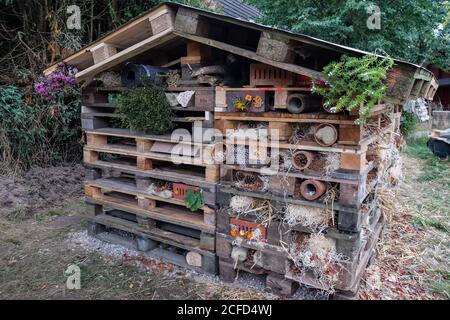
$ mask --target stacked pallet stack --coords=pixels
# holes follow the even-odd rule
[[[382,215],[377,205],[377,189],[384,185],[391,169],[398,157],[398,146],[395,138],[399,130],[400,110],[395,105],[383,104],[375,107],[366,125],[355,125],[356,116],[349,114],[334,114],[320,108],[320,99],[311,94],[311,82],[303,78],[300,85],[292,83],[294,75],[259,64],[251,67],[249,88],[217,88],[216,99],[215,127],[223,133],[227,152],[227,162],[221,166],[221,179],[218,191],[218,201],[221,207],[217,220],[216,249],[219,260],[220,276],[232,282],[240,271],[266,275],[267,286],[279,293],[291,295],[299,285],[306,285],[344,296],[356,296],[362,275],[373,253],[383,225]],[[251,101],[246,112],[236,111],[236,106],[244,100],[254,101],[254,96],[261,96],[265,105],[256,107]]]
[[[163,135],[153,135],[119,127],[115,119],[120,116],[114,112],[117,107],[117,95],[131,88],[123,86],[124,80],[117,85],[102,81],[98,81],[83,90],[83,127],[86,137],[86,144],[84,150],[84,162],[87,169],[85,185],[85,192],[89,225],[88,229],[89,233],[106,240],[114,241],[110,236],[119,234],[122,240],[126,238],[141,251],[151,251],[155,255],[175,264],[211,274],[217,274],[217,260],[215,255],[216,201],[216,184],[219,180],[219,166],[212,158],[213,146],[210,139],[202,140],[204,129],[212,126],[214,105],[214,88],[210,86],[201,86],[194,80],[182,80],[188,76],[176,77],[171,87],[167,87],[165,91],[173,112],[172,121],[176,124],[175,129],[182,129],[187,138],[178,142],[179,135],[174,139],[170,132]],[[192,210],[186,205],[186,195],[189,191],[193,191],[201,196],[202,205]],[[199,46],[188,45],[188,54],[194,52]],[[186,71],[182,62],[181,67],[183,75]]]

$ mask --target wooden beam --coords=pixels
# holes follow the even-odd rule
[[[210,46],[251,59],[257,61],[282,69],[295,73],[307,76],[317,80],[326,80],[326,78],[321,72],[317,71],[304,67],[292,64],[274,61],[264,57],[259,56],[255,52],[241,48],[231,45],[215,40],[179,31],[173,31],[176,35]]]
[[[117,36],[121,35],[128,33],[132,34],[134,28],[138,25],[147,20],[148,21],[154,17],[158,17],[164,14],[172,11],[169,6],[163,5],[156,8],[147,14],[137,19],[131,21],[120,28],[114,32],[111,33],[102,38],[99,39],[83,49],[60,61],[62,63],[72,64],[70,62],[85,55],[90,58],[90,50],[95,47],[104,42],[108,42],[112,43]],[[44,70],[44,74],[47,75],[54,71],[57,67],[58,63],[56,63]]]
[[[99,73],[108,69],[116,65],[126,61],[135,56],[148,50],[161,44],[174,38],[175,36],[172,29],[168,29],[160,33],[144,40],[104,60],[99,63],[92,66],[82,71],[77,73],[76,76],[79,80],[83,80],[94,76]]]

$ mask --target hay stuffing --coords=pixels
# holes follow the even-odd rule
[[[329,220],[329,216],[326,210],[322,208],[309,207],[305,206],[299,205],[288,204],[285,211],[284,216],[283,222],[287,224],[291,229],[297,225],[313,229],[322,229],[327,227]]]
[[[230,203],[230,209],[235,213],[239,215],[243,216],[251,214],[256,216],[256,223],[267,225],[277,216],[275,208],[272,206],[269,200],[265,200],[243,196],[236,195],[231,198]]]
[[[243,196],[236,195],[231,198],[230,203],[230,208],[235,212],[239,214],[243,214],[249,211],[253,208],[254,198]]]
[[[344,255],[336,253],[336,244],[334,239],[326,238],[322,233],[315,233],[305,236],[298,235],[296,240],[294,239],[288,253],[289,258],[293,261],[296,273],[301,277],[307,274],[313,274],[316,281],[323,287],[328,289],[330,293],[334,291],[334,287],[339,280],[339,275],[342,264],[345,260]]]

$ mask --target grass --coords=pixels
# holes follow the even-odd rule
[[[427,142],[427,138],[421,138],[417,139],[412,139],[407,142],[407,146],[404,153],[411,157],[419,159],[426,161],[425,162],[421,169],[422,169],[422,173],[418,176],[418,181],[421,182],[431,181],[439,179],[442,184],[450,188],[450,164],[448,160],[441,160],[432,153],[428,148],[426,144]]]
[[[416,170],[413,180],[407,183],[415,184],[420,190],[416,204],[412,221],[415,226],[422,227],[432,227],[440,231],[450,234],[450,205],[449,201],[450,191],[450,162],[447,160],[441,160],[432,153],[426,145],[427,139],[425,138],[409,140],[405,149],[404,153],[413,159],[417,159],[415,168]]]

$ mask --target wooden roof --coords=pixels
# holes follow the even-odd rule
[[[373,54],[364,51],[340,45],[305,35],[294,33],[231,17],[223,14],[215,13],[179,4],[167,2],[159,5],[130,21],[116,30],[97,40],[84,48],[44,70],[44,74],[49,74],[56,68],[58,63],[65,62],[78,68],[77,78],[81,80],[90,79],[99,73],[118,65],[150,50],[158,50],[176,39],[186,39],[204,44],[282,69],[307,76],[316,79],[326,79],[320,71],[326,61],[316,66],[306,65],[294,60],[293,55],[312,54],[323,59],[335,60],[342,54],[358,55]],[[408,77],[422,81],[419,93],[427,94],[430,88],[438,85],[432,73],[423,67],[407,62],[399,60],[395,60],[397,66],[410,74],[401,81],[406,82]],[[257,38],[254,42],[247,40],[247,44],[244,38]],[[412,89],[414,84],[405,84],[407,89]]]

